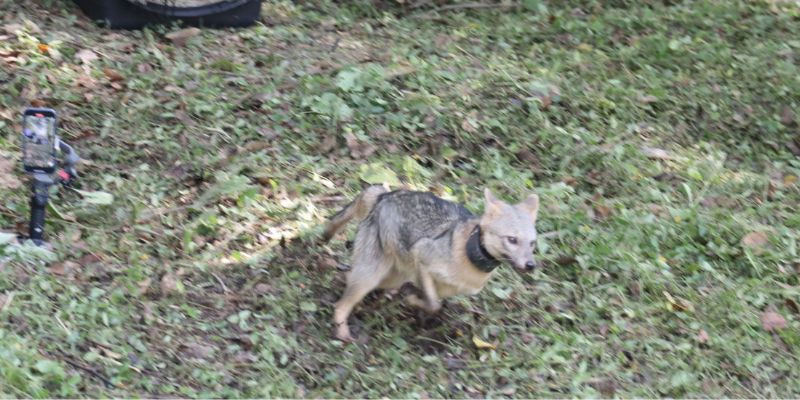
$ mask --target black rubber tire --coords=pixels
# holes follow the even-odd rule
[[[113,29],[140,29],[147,25],[168,24],[179,21],[188,26],[196,26],[213,28],[232,27],[245,27],[254,24],[260,14],[262,0],[230,0],[205,6],[186,8],[159,8],[152,5],[143,5],[123,0],[74,0],[87,16],[101,25]]]

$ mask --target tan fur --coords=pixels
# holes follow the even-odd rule
[[[449,281],[442,281],[438,282],[438,289],[442,297],[450,297],[456,295],[465,294],[472,295],[477,294],[491,277],[493,273],[486,273],[474,267],[466,255],[465,245],[474,226],[475,225],[471,224],[462,227],[454,233],[454,239],[452,247],[452,252],[455,257],[454,262],[433,266],[432,270],[440,272],[437,274],[444,277],[449,277]]]
[[[434,313],[440,309],[444,298],[456,295],[472,295],[478,293],[492,276],[492,272],[484,272],[473,265],[467,255],[466,247],[471,234],[477,225],[481,226],[482,243],[493,257],[503,260],[519,268],[532,262],[532,245],[536,236],[534,224],[538,205],[538,197],[532,195],[523,202],[513,206],[498,200],[487,189],[485,213],[480,217],[473,217],[460,206],[414,192],[391,192],[382,197],[386,190],[379,187],[371,187],[366,190],[352,203],[332,218],[325,230],[324,237],[328,239],[343,229],[346,223],[354,219],[361,220],[354,244],[352,266],[344,293],[335,306],[334,317],[337,338],[346,341],[352,340],[347,320],[354,307],[371,291],[377,288],[394,289],[408,282],[416,284],[423,296],[411,295],[405,299],[410,304]],[[517,238],[512,246],[507,238],[512,235]],[[408,237],[415,238],[409,248]]]

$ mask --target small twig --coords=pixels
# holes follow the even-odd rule
[[[547,239],[559,237],[566,233],[566,231],[565,230],[562,230],[558,231],[553,231],[540,234],[538,237],[543,239]]]
[[[419,339],[433,343],[441,345],[445,347],[449,347],[452,345],[435,339],[423,336],[418,336]]]
[[[64,361],[71,366],[86,372],[104,383],[107,387],[111,388],[115,388],[116,386],[111,380],[106,377],[101,373],[93,368],[87,367],[80,364],[76,362],[71,360],[69,355],[62,351],[58,349],[56,351],[60,353]]]
[[[468,311],[478,315],[485,316],[486,314],[485,312],[481,311],[471,307],[472,308],[468,308]]]
[[[339,36],[338,35],[334,43],[331,48],[330,52],[333,53],[337,50],[341,41],[341,37]]]
[[[160,208],[151,212],[147,215],[143,216],[136,220],[136,224],[141,224],[153,218],[163,216],[184,210],[193,206],[194,204],[185,205],[166,209],[164,208]]]
[[[410,9],[415,9],[430,5],[432,4],[431,0],[423,0],[416,2],[410,6]]]
[[[223,290],[224,293],[226,294],[230,293],[229,289],[226,286],[223,281],[217,274],[212,272],[211,275],[215,277],[218,282],[221,286]]]
[[[72,333],[70,331],[57,315],[55,315],[55,318],[58,323],[60,326],[68,336]]]
[[[472,9],[508,8],[519,6],[515,3],[505,4],[507,3],[464,3],[462,4],[454,4],[441,6],[423,14],[419,14],[411,15],[412,18],[421,18],[423,19],[430,18],[433,13],[445,11],[452,11]]]
[[[508,8],[516,6],[518,4],[492,3],[465,3],[461,4],[457,4],[445,5],[437,8],[432,11],[448,11],[468,9],[477,9],[500,8]]]

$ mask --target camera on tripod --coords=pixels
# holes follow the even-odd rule
[[[29,229],[29,237],[35,244],[40,245],[44,243],[43,239],[45,222],[45,211],[49,197],[49,191],[51,186],[58,182],[68,187],[77,176],[75,165],[80,159],[69,144],[60,140],[57,134],[57,116],[54,110],[46,108],[28,108],[23,112],[22,153],[23,169],[33,175],[32,190],[30,202],[31,214]],[[63,154],[63,168],[56,173],[59,164],[58,153]]]

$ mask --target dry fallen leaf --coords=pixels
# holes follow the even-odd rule
[[[674,297],[669,293],[665,291],[662,292],[667,299],[668,302],[667,307],[670,311],[694,312],[694,307],[690,302],[685,299],[678,297]]]
[[[17,57],[21,52],[17,50],[5,49],[0,49],[0,57],[4,58],[8,58]]]
[[[351,133],[346,133],[345,136],[346,144],[351,153],[351,157],[355,159],[367,158],[374,153],[377,149],[376,147],[370,144],[365,142],[361,142]]]
[[[522,162],[524,162],[532,166],[537,166],[541,164],[538,158],[530,149],[526,148],[522,148],[516,153],[516,157]]]
[[[789,298],[785,299],[785,305],[793,312],[800,315],[800,306],[793,300]]]
[[[137,283],[138,288],[139,288],[136,293],[140,296],[147,292],[152,281],[151,278],[145,278],[145,279]]]
[[[530,344],[536,340],[536,336],[534,334],[526,332],[522,332],[520,336],[521,341],[526,344]]]
[[[154,313],[154,312],[156,308],[155,304],[149,301],[145,302],[143,302],[142,319],[147,323],[153,322],[155,320]]]
[[[766,233],[762,231],[754,231],[744,236],[741,240],[741,246],[749,248],[759,248],[765,246],[768,242],[768,238]]]
[[[608,218],[611,214],[612,210],[611,207],[605,205],[599,204],[598,204],[594,206],[595,218],[597,220],[604,220]]]
[[[180,292],[179,281],[175,273],[169,272],[163,276],[161,280],[160,285],[162,292],[166,295],[175,293]]]
[[[62,276],[67,275],[72,273],[80,267],[77,263],[70,261],[61,262],[52,264],[51,266],[47,268],[49,272],[55,275]]]
[[[781,123],[784,125],[789,126],[794,124],[795,122],[795,116],[793,111],[791,107],[787,106],[782,107],[781,116]]]
[[[323,257],[320,263],[322,267],[331,268],[336,268],[338,264],[338,263],[334,258],[330,257]]]
[[[80,74],[76,79],[76,83],[77,85],[88,89],[92,89],[96,87],[96,85],[97,81],[89,75],[87,74]]]
[[[666,150],[662,149],[643,146],[641,147],[641,151],[646,157],[651,158],[663,160],[670,160],[673,158]]]
[[[42,54],[47,54],[49,50],[49,46],[46,44],[41,43],[37,45],[37,46],[39,50]]]
[[[497,348],[494,344],[487,342],[481,339],[476,335],[473,335],[472,340],[475,346],[479,349],[490,349],[494,350]]]
[[[184,46],[189,39],[200,34],[201,30],[195,27],[191,27],[183,29],[177,31],[171,32],[165,35],[165,37],[173,42],[177,46]]]
[[[7,24],[3,25],[0,29],[5,32],[9,34],[14,35],[20,32],[25,28],[22,24],[14,23],[10,23],[12,24]]]
[[[99,255],[94,253],[90,253],[83,256],[77,260],[77,263],[82,266],[86,267],[91,265],[97,263],[101,262],[104,258]]]
[[[709,335],[708,334],[705,330],[700,330],[700,331],[697,336],[696,339],[698,343],[703,344],[707,343],[709,339]]]
[[[106,67],[103,71],[106,77],[112,82],[116,82],[124,80],[124,76],[122,75],[118,72],[110,68]]]
[[[447,369],[450,370],[458,370],[463,369],[467,367],[467,365],[466,361],[460,358],[452,357],[446,357],[445,360],[445,364]]]
[[[0,107],[0,119],[8,120],[9,121],[16,120],[16,113],[11,110],[7,108]]]
[[[272,291],[272,287],[270,285],[263,283],[259,283],[253,288],[253,292],[257,295],[264,295],[269,293]]]
[[[602,337],[606,337],[607,333],[608,335],[609,329],[610,329],[608,325],[604,324],[599,328],[598,332]]]
[[[100,347],[99,349],[100,351],[99,352],[103,354],[107,357],[115,360],[119,360],[123,357],[122,355],[104,347]]]
[[[786,328],[787,324],[783,316],[774,311],[766,311],[761,315],[761,319],[762,327],[768,332],[770,332]]]
[[[434,44],[438,49],[442,49],[446,46],[452,41],[452,37],[448,35],[444,34],[438,34],[434,39]]]
[[[657,204],[651,204],[653,203],[647,205],[647,207],[650,212],[656,216],[660,217],[661,216],[665,213],[666,209],[662,206]]]
[[[194,341],[190,341],[183,344],[184,349],[185,347],[184,354],[185,354],[192,358],[202,359],[206,359],[212,356],[215,350],[213,346],[206,344]]]
[[[80,63],[85,65],[90,63],[100,58],[95,52],[89,49],[84,49],[75,53],[75,57]]]
[[[477,118],[477,113],[473,111],[462,121],[461,125],[462,129],[470,133],[475,133],[478,131]]]
[[[337,146],[337,140],[335,136],[331,135],[326,135],[323,140],[319,146],[319,151],[323,153],[329,153],[334,150]]]
[[[256,130],[263,139],[268,140],[272,140],[278,137],[278,132],[277,132],[273,129],[270,127],[266,126],[263,126],[256,128]]]
[[[151,72],[152,72],[153,68],[149,63],[142,63],[137,66],[137,71],[140,73],[145,74]]]
[[[587,383],[601,393],[604,398],[613,398],[615,394],[616,388],[616,383],[614,379],[608,378],[597,378],[586,381]]]
[[[658,101],[658,97],[651,95],[642,95],[637,98],[638,101],[643,104],[648,104],[653,103]]]
[[[19,189],[22,185],[21,181],[15,176],[14,171],[17,166],[14,162],[7,158],[3,157],[4,158],[0,158],[0,189],[4,189],[13,190]]]

